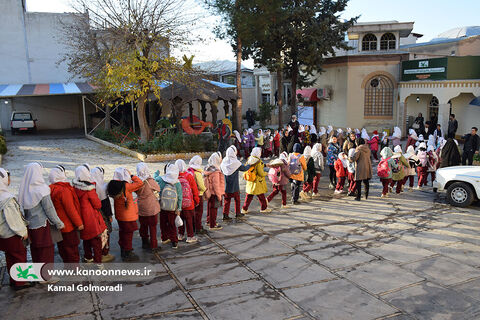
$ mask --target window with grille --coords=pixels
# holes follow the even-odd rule
[[[380,42],[380,50],[395,50],[396,48],[396,38],[394,34],[390,33],[386,33],[381,37]]]
[[[394,88],[393,84],[390,79],[384,76],[380,75],[372,78],[367,82],[365,89],[364,112],[364,116],[393,116],[393,100]]]
[[[373,34],[367,34],[363,37],[362,42],[362,51],[372,51],[377,50],[377,37]]]
[[[439,106],[439,102],[437,97],[433,96],[431,100],[430,100],[428,112],[428,119],[429,119],[433,116],[434,112],[436,116],[438,116]]]

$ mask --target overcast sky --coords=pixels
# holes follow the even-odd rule
[[[360,0],[350,0],[347,10],[341,16],[347,19],[351,17],[360,15],[359,22],[397,20],[401,22],[415,22],[414,32],[425,35],[419,41],[428,41],[444,31],[461,26],[480,25],[479,13],[480,9],[480,0]],[[205,18],[206,24],[200,32],[207,37],[206,44],[199,45],[189,48],[189,52],[184,52],[188,55],[195,54],[194,62],[200,62],[210,60],[234,60],[234,55],[229,44],[215,38],[209,25],[213,25],[219,20],[214,17]],[[27,11],[66,12],[73,11],[69,5],[70,0],[27,0]],[[203,0],[189,0],[198,12],[208,16],[209,14],[200,4]],[[247,65],[251,67],[253,63],[247,60]]]

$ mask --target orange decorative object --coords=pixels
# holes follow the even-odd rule
[[[201,120],[196,116],[192,116],[192,121],[190,121],[190,117],[185,117],[187,118],[182,119],[181,123],[182,129],[183,129],[185,133],[192,135],[198,135],[202,133],[206,127],[213,127],[213,124],[210,122],[206,122]]]

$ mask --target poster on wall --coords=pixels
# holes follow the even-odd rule
[[[313,125],[314,123],[314,108],[311,106],[306,106],[301,105],[297,106],[298,113],[298,117],[297,117],[300,124],[305,125]]]

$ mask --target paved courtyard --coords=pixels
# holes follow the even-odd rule
[[[134,248],[144,261],[157,264],[159,270],[153,280],[124,284],[122,293],[93,293],[89,292],[51,293],[42,285],[16,293],[10,290],[2,267],[3,285],[0,291],[0,307],[4,319],[282,319],[480,319],[480,212],[478,207],[461,209],[448,206],[441,195],[438,199],[430,190],[411,192],[380,200],[380,183],[374,178],[369,200],[358,202],[344,196],[333,196],[323,178],[321,197],[280,212],[279,198],[273,201],[274,213],[261,215],[256,202],[245,221],[222,224],[224,229],[201,237],[198,244],[188,245],[182,241],[176,251],[165,245],[157,256],[143,251],[138,234],[134,237]],[[65,164],[72,178],[74,166],[87,162],[93,166],[101,165],[106,168],[106,176],[111,177],[116,166],[123,165],[133,170],[137,161],[81,138],[28,140],[16,139],[8,143],[9,152],[2,165],[13,173],[13,188],[17,188],[25,164],[31,161],[41,161],[48,169],[59,163]],[[119,262],[118,232],[114,230],[111,247]],[[152,170],[163,169],[163,164],[150,164]]]

